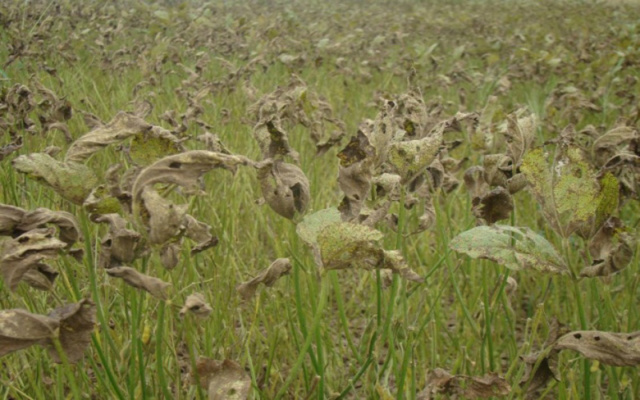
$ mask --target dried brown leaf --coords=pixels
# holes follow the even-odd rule
[[[304,214],[308,206],[310,199],[310,195],[309,182],[303,171],[297,166],[280,161],[275,161],[272,163],[266,163],[259,168],[257,175],[261,185],[262,193],[267,203],[274,211],[285,218],[292,219],[298,215]]]
[[[171,284],[154,277],[142,273],[132,268],[125,266],[111,268],[106,270],[108,275],[122,279],[129,285],[135,288],[144,290],[148,292],[153,296],[164,301],[168,298],[168,290]]]
[[[213,310],[207,303],[205,298],[203,294],[199,293],[193,293],[186,298],[185,304],[180,311],[180,316],[182,317],[188,312],[190,312],[197,316],[201,318],[205,318],[209,316]]]
[[[60,321],[59,333],[58,339],[67,358],[70,363],[76,363],[82,359],[85,350],[91,342],[91,335],[96,324],[96,306],[90,299],[85,299],[79,302],[67,305],[53,310],[49,315],[49,317]],[[49,352],[54,362],[60,363],[61,359],[55,347],[49,345]]]
[[[267,268],[261,272],[254,278],[237,286],[236,290],[237,290],[243,299],[247,300],[254,296],[258,286],[261,283],[268,287],[272,287],[280,277],[289,273],[292,267],[290,260],[287,258],[278,258]]]
[[[43,315],[33,314],[21,309],[0,310],[0,357],[15,351],[23,349],[35,344],[43,344],[58,334],[58,330],[60,326],[60,322],[57,318],[53,318]]]
[[[416,395],[418,400],[430,400],[435,398],[435,395],[441,394],[449,398],[454,398],[458,397],[468,399],[488,398],[496,396],[506,396],[511,392],[511,388],[505,379],[493,373],[480,377],[467,376],[463,375],[453,375],[443,369],[437,368],[429,373],[425,389]]]
[[[640,365],[640,332],[626,333],[620,333],[597,331],[573,331],[559,338],[555,347],[556,350],[562,350],[567,349],[579,352],[585,357],[593,360],[597,360],[604,364],[615,366],[636,366]]]
[[[250,393],[251,385],[251,379],[241,366],[234,361],[226,359],[223,361],[218,361],[202,357],[198,359],[196,366],[198,375],[200,379],[200,385],[204,388],[208,390],[208,400],[242,400],[247,399]]]

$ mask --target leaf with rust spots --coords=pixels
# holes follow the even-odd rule
[[[565,262],[552,245],[544,238],[528,228],[502,225],[494,225],[492,226],[480,226],[464,232],[455,237],[450,243],[450,247],[457,252],[465,253],[472,258],[488,259],[514,270],[533,269],[543,272],[558,273],[568,273],[568,268]]]
[[[511,387],[504,378],[492,373],[479,377],[460,375],[453,375],[439,367],[429,373],[425,389],[418,393],[416,398],[419,400],[429,400],[437,398],[439,394],[451,398],[456,398],[475,399],[509,395],[511,391]]]
[[[196,367],[201,386],[208,390],[208,400],[244,400],[249,397],[251,386],[251,378],[237,362],[227,359],[220,361],[200,357],[197,362]]]
[[[554,349],[561,350],[569,349],[578,352],[587,358],[598,361],[606,365],[619,366],[627,366],[631,367],[640,365],[640,332],[626,333],[621,333],[597,331],[573,331],[559,338]]]
[[[57,258],[59,251],[65,248],[66,244],[53,236],[56,231],[52,228],[46,229],[35,229],[23,234],[12,240],[4,244],[0,257],[0,272],[4,278],[5,284],[10,290],[15,291],[19,283],[29,270],[36,269],[43,260]]]
[[[163,281],[162,280],[142,273],[132,268],[125,266],[121,266],[119,267],[110,268],[106,270],[107,274],[113,277],[122,279],[129,285],[135,288],[144,290],[148,292],[153,296],[161,300],[168,300],[168,291],[171,284]]]
[[[75,204],[82,205],[93,189],[98,183],[98,179],[92,170],[84,164],[73,162],[61,162],[44,153],[33,153],[27,155],[19,156],[13,160],[13,166],[18,172],[26,174],[29,178],[33,179],[42,184],[50,187],[61,196]]]
[[[49,317],[60,321],[58,339],[67,358],[70,363],[75,363],[79,361],[83,358],[84,352],[91,342],[91,335],[96,324],[96,306],[90,299],[85,299],[77,303],[70,304],[53,310],[49,315]],[[61,362],[60,356],[55,347],[49,345],[49,352],[54,362],[59,363]]]
[[[257,175],[261,187],[262,193],[267,203],[278,214],[288,219],[293,219],[297,216],[305,213],[310,200],[310,196],[309,181],[301,169],[294,165],[279,161],[275,161],[272,163],[267,163],[259,168]]]
[[[346,168],[367,158],[373,157],[375,153],[375,149],[371,146],[367,137],[361,130],[358,130],[357,135],[351,138],[350,142],[336,155],[340,160],[340,166]]]
[[[60,323],[59,319],[37,314],[33,314],[21,309],[11,309],[9,310],[0,310],[0,357],[4,356],[8,354],[31,346],[35,344],[43,344],[53,337],[57,336]]]
[[[254,296],[258,286],[261,283],[268,287],[273,286],[278,279],[284,275],[288,275],[292,267],[290,260],[287,258],[278,258],[267,268],[259,273],[256,277],[237,286],[236,289],[244,300],[247,300]]]
[[[184,305],[179,313],[182,318],[185,314],[189,312],[201,318],[205,318],[209,316],[213,310],[207,303],[205,298],[203,294],[199,293],[193,293],[187,297]]]
[[[433,134],[417,140],[392,142],[389,148],[387,161],[395,173],[401,176],[403,183],[407,183],[415,178],[417,174],[424,172],[429,165],[434,161],[440,149],[442,138],[442,131],[437,131]]]
[[[121,142],[136,134],[150,130],[151,126],[140,117],[120,111],[108,124],[98,126],[75,141],[66,152],[65,161],[70,162],[82,162],[98,151],[112,144]]]

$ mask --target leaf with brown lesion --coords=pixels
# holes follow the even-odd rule
[[[288,274],[293,266],[288,258],[278,258],[269,267],[260,272],[257,276],[252,279],[237,286],[236,289],[243,299],[247,300],[254,296],[257,289],[260,283],[264,284],[267,288],[273,286],[278,279],[283,276]]]
[[[511,387],[505,379],[494,373],[490,373],[483,376],[453,375],[441,368],[437,368],[429,373],[425,389],[418,393],[416,398],[420,400],[429,400],[437,398],[438,395],[455,398],[475,399],[495,397],[496,396],[508,396],[511,392]]]
[[[137,232],[127,228],[127,221],[118,214],[106,214],[92,218],[95,223],[109,223],[109,232],[103,239],[101,243],[102,247],[101,260],[104,268],[109,268],[126,264],[133,262],[141,250],[141,235]]]
[[[5,355],[31,346],[35,344],[43,344],[57,335],[60,325],[60,321],[56,318],[30,313],[25,310],[18,309],[0,310],[0,357]]]
[[[85,299],[79,302],[67,305],[53,310],[48,316],[59,321],[59,330],[57,338],[60,343],[68,362],[75,363],[82,359],[85,350],[91,342],[91,336],[96,324],[96,306],[90,299]],[[60,355],[54,346],[49,345],[49,352],[54,362],[58,363],[62,362]]]
[[[640,365],[640,332],[624,333],[597,331],[573,331],[559,338],[555,346],[555,350],[563,350],[568,349],[578,352],[587,358],[598,361],[606,365],[619,366],[636,366]]]
[[[310,201],[310,193],[309,182],[303,171],[297,166],[280,161],[274,161],[272,162],[263,162],[258,169],[257,175],[265,201],[278,214],[288,219],[292,219],[305,213]]]

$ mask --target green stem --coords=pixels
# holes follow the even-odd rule
[[[164,332],[165,328],[164,324],[165,302],[161,301],[159,305],[158,314],[158,325],[156,329],[156,368],[158,376],[158,381],[165,399],[172,399],[173,397],[169,391],[164,371],[163,352],[165,348],[163,344],[164,340]]]
[[[278,392],[275,397],[276,400],[283,398],[288,388],[296,377],[304,362],[306,355],[310,348],[315,335],[308,334],[298,356],[285,382]],[[313,320],[311,330],[313,332],[317,331],[320,327],[323,311],[327,302],[329,283],[329,281],[325,274],[322,278],[319,302]]]
[[[66,376],[72,391],[74,399],[78,400],[82,399],[72,368],[69,362],[65,352],[58,338],[56,337],[51,340],[57,352],[62,363],[62,367]]]

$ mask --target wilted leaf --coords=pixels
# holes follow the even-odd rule
[[[252,297],[255,293],[259,284],[262,283],[266,286],[269,287],[273,286],[280,277],[288,274],[292,267],[290,260],[287,258],[278,258],[271,265],[260,273],[254,278],[237,286],[236,290],[240,293],[241,297],[246,300]]]
[[[526,227],[514,227],[502,225],[494,225],[492,226],[480,226],[464,232],[455,237],[450,243],[450,247],[455,251],[464,253],[473,258],[488,259],[514,270],[529,269],[529,268],[544,272],[557,273],[569,272],[565,262],[558,254],[555,249],[546,239]]]
[[[217,245],[219,241],[218,237],[212,235],[211,230],[211,226],[200,221],[188,214],[185,214],[183,223],[184,225],[184,235],[192,240],[196,241],[197,245],[191,248],[191,255],[199,253]]]
[[[477,377],[462,375],[453,375],[443,369],[437,368],[429,373],[425,389],[416,395],[418,400],[430,400],[436,398],[436,395],[441,394],[448,398],[460,396],[461,398],[470,399],[487,398],[497,396],[505,396],[511,393],[511,387],[504,378],[492,373],[481,377]]]
[[[203,294],[199,293],[193,293],[186,298],[185,304],[180,311],[180,316],[182,317],[188,312],[190,312],[197,316],[201,318],[205,318],[209,316],[213,310],[207,303],[205,298]]]
[[[507,219],[510,215],[514,208],[513,200],[508,190],[502,187],[497,187],[479,198],[474,198],[472,202],[473,206],[472,211],[476,217],[485,221],[490,225],[500,220]]]
[[[580,276],[584,277],[607,276],[620,271],[630,263],[634,253],[631,236],[624,231],[622,221],[616,217],[611,217],[603,224],[600,229],[592,238],[589,243],[589,252],[593,260],[592,265],[586,267],[581,271]]]
[[[85,350],[91,342],[91,335],[96,323],[96,306],[90,299],[85,299],[77,303],[70,304],[54,310],[48,316],[60,321],[59,332],[58,339],[67,358],[70,363],[76,363],[82,359]],[[61,359],[55,347],[49,345],[49,352],[54,362],[60,363]]]
[[[61,162],[44,153],[33,153],[18,157],[13,160],[13,165],[15,169],[33,179],[50,187],[61,196],[75,204],[82,205],[84,201],[98,183],[98,180],[93,171],[83,164],[72,162]]]
[[[53,318],[42,315],[33,314],[21,309],[0,310],[0,357],[15,351],[23,349],[35,344],[44,344],[51,338],[57,336],[60,322],[57,318]]]
[[[120,142],[136,134],[150,130],[151,126],[140,117],[120,111],[107,125],[100,125],[88,133],[80,137],[71,145],[66,154],[65,161],[70,162],[80,162],[84,161],[96,152],[109,145]]]
[[[62,211],[54,211],[44,208],[38,208],[24,214],[19,224],[15,227],[18,231],[27,232],[34,229],[43,228],[48,224],[52,224],[58,227],[59,231],[59,238],[69,246],[82,238],[79,226],[75,216],[70,213]]]
[[[18,150],[23,147],[23,140],[21,136],[20,136],[8,144],[0,147],[0,161],[2,161],[5,157]]]
[[[508,154],[511,158],[516,166],[520,165],[520,162],[533,143],[534,142],[537,128],[537,119],[534,113],[523,117],[523,115],[526,111],[522,109],[510,114],[507,118],[507,128],[505,135],[507,140]]]
[[[536,395],[538,391],[546,386],[549,380],[554,379],[559,382],[560,376],[558,369],[558,351],[553,347],[560,336],[564,333],[564,329],[557,319],[553,318],[549,323],[549,332],[542,350],[519,357],[525,363],[525,371],[520,383],[521,387],[526,385],[526,399],[536,399],[540,396]]]
[[[542,149],[531,150],[525,157],[521,168],[531,185],[531,189],[542,206],[543,212],[550,224],[560,235],[567,237],[595,216],[598,203],[599,188],[595,173],[585,161],[579,149],[575,148],[568,148],[555,162],[550,168]]]
[[[196,367],[201,386],[208,390],[208,400],[243,400],[247,399],[250,393],[251,385],[251,378],[237,362],[226,359],[222,362],[206,358],[200,357],[197,362]]]
[[[587,358],[598,361],[604,364],[615,366],[636,366],[640,365],[640,332],[628,333],[620,333],[596,331],[574,331],[563,336],[558,339],[555,349],[560,350],[569,349],[580,353]]]
[[[92,190],[88,197],[84,200],[83,206],[90,214],[108,214],[121,212],[122,208],[120,201],[111,195],[105,185],[99,185]]]
[[[188,205],[177,205],[164,198],[156,191],[150,187],[146,187],[141,194],[141,213],[143,222],[147,225],[149,233],[149,242],[152,244],[162,244],[180,235],[182,231],[182,226]]]
[[[19,283],[27,272],[38,267],[43,260],[55,258],[60,250],[66,247],[66,244],[52,236],[55,232],[53,228],[46,229],[35,229],[23,234],[7,243],[6,243],[0,256],[0,272],[3,276],[6,285],[10,290],[15,291]]]
[[[261,186],[263,196],[271,208],[280,215],[291,220],[297,215],[305,214],[310,198],[309,181],[300,168],[292,164],[285,163],[281,161],[276,161],[271,164],[267,164],[259,168],[257,176]]]
[[[137,177],[133,185],[132,192],[134,204],[139,200],[145,187],[159,183],[179,185],[184,188],[186,194],[193,194],[201,191],[201,186],[198,181],[198,178],[205,173],[216,168],[223,168],[234,172],[238,165],[253,165],[254,163],[246,157],[234,155],[230,155],[202,150],[193,150],[165,157],[159,160],[141,171]]]
[[[164,268],[169,270],[175,268],[179,261],[179,256],[181,249],[180,243],[166,243],[160,250],[160,256],[161,262]]]
[[[113,277],[121,278],[130,286],[147,291],[153,296],[164,301],[168,298],[167,290],[172,285],[159,279],[148,275],[143,274],[132,268],[124,266],[117,267],[106,269],[107,274]]]
[[[102,241],[103,256],[106,262],[105,268],[108,268],[130,263],[135,259],[138,251],[141,237],[139,233],[126,228],[127,221],[117,214],[106,214],[94,218],[93,220],[98,223],[109,223],[109,233]]]
[[[411,181],[418,174],[424,171],[434,160],[440,148],[442,141],[442,132],[437,130],[433,134],[418,140],[395,142],[391,143],[388,153],[388,162],[397,174],[401,176],[404,183]]]
[[[48,291],[52,289],[54,284],[55,280],[59,274],[55,269],[48,265],[43,263],[38,263],[35,268],[30,269],[23,275],[22,280],[30,286],[34,288],[39,290]]]

